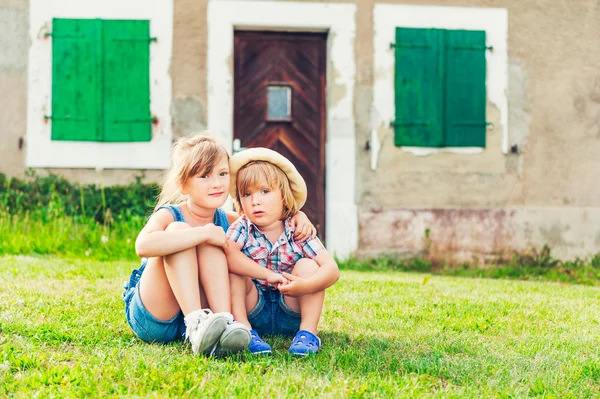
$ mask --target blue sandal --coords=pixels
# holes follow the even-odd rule
[[[298,356],[304,356],[315,353],[320,349],[321,344],[321,340],[316,336],[310,332],[306,330],[299,330],[296,334],[288,352],[293,355]]]
[[[248,348],[249,348],[250,352],[254,354],[270,354],[272,350],[270,345],[263,341],[255,330],[250,330],[251,340]]]

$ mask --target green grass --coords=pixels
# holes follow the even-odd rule
[[[137,261],[101,261],[44,257],[0,256],[0,396],[33,397],[148,397],[475,397],[597,397],[600,393],[600,337],[599,333],[600,288],[552,283],[431,276],[417,273],[343,271],[341,280],[328,291],[320,335],[324,344],[322,352],[308,359],[293,359],[285,353],[290,340],[281,338],[273,340],[274,356],[257,358],[242,354],[226,359],[195,358],[187,344],[150,345],[135,339],[125,320],[120,295],[122,283]]]
[[[124,217],[119,216],[103,224],[96,222],[93,218],[82,216],[68,216],[60,213],[31,215],[23,214],[12,215],[0,209],[0,255],[55,255],[64,258],[86,258],[92,260],[128,260],[133,261],[137,259],[134,246],[135,240],[146,219],[139,216]],[[450,265],[422,259],[405,259],[389,256],[383,256],[373,259],[349,259],[339,263],[340,268],[347,270],[402,271],[469,277],[532,280],[539,280],[600,286],[600,254],[586,259],[576,259],[568,261],[562,261],[552,258],[549,247],[544,247],[539,253],[533,250],[528,253],[515,254],[511,260],[483,265],[476,264]]]
[[[38,215],[21,214],[13,215],[0,210],[0,255],[18,254],[57,255],[65,257],[80,257],[101,260],[127,259],[133,260],[137,258],[134,245],[137,235],[145,223],[145,219],[141,217],[121,218],[105,224],[97,223],[93,218],[77,216],[62,216],[50,217],[46,220]]]
[[[600,254],[583,259],[563,260],[556,259],[551,256],[549,247],[544,246],[540,252],[533,250],[522,253],[515,253],[510,261],[500,260],[486,264],[469,263],[465,264],[448,264],[420,258],[407,259],[390,256],[382,256],[371,259],[350,259],[340,262],[340,266],[346,270],[369,271],[393,271],[416,272],[438,275],[484,278],[546,281],[600,286]]]

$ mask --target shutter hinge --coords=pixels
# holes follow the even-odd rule
[[[155,37],[145,37],[147,38],[139,37],[116,37],[118,38],[113,38],[110,40],[115,41],[142,41],[157,42],[157,38]]]
[[[124,120],[126,119],[120,120],[113,120],[113,124],[133,123],[145,123],[147,122],[154,123],[158,121],[158,118],[154,117],[151,118],[135,119]]]
[[[481,51],[485,51],[490,50],[488,51],[493,51],[493,46],[453,46],[450,48],[454,49],[467,50]]]
[[[85,38],[86,36],[82,34],[55,34],[52,32],[46,32],[45,34],[44,32],[44,37],[63,38]]]
[[[390,127],[394,127],[411,126],[427,126],[431,125],[429,121],[425,121],[405,122],[399,122],[391,121],[390,123]]]
[[[88,120],[87,118],[67,115],[68,116],[58,116],[44,115],[44,120],[63,121],[84,122]]]
[[[390,43],[390,49],[399,48],[430,48],[430,45],[424,44],[403,43],[398,43],[400,44],[394,43]]]
[[[466,122],[462,123],[454,123],[453,126],[458,127],[483,127],[491,129],[493,129],[494,125],[492,122],[487,122],[483,123],[479,122]]]

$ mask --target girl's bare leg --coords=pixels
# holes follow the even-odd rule
[[[140,296],[143,304],[150,314],[160,320],[170,320],[181,310],[185,316],[193,311],[201,308],[198,280],[198,264],[196,252],[196,248],[191,248],[186,250],[163,257],[150,258],[140,280]],[[165,230],[183,229],[190,228],[186,223],[178,222],[173,222]]]
[[[213,312],[231,312],[231,300],[228,268],[225,254],[221,248],[208,244],[200,244],[197,248],[198,267],[202,289],[208,301],[208,305]]]

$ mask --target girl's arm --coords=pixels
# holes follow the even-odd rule
[[[288,281],[281,275],[261,266],[248,257],[240,250],[239,245],[235,242],[230,240],[228,246],[225,251],[230,272],[243,276],[246,276],[252,278],[264,280],[273,285],[281,283],[284,284]]]
[[[292,223],[294,227],[294,238],[302,242],[306,240],[311,237],[315,238],[317,232],[315,227],[310,221],[305,213],[299,210],[292,218]],[[241,215],[239,213],[232,211],[226,211],[227,218],[230,225],[234,223]]]
[[[241,215],[238,213],[234,211],[225,211],[226,213],[227,218],[230,225],[234,223]]]
[[[153,214],[136,239],[135,248],[139,257],[149,257],[164,256],[185,250],[203,243],[208,243],[222,247],[227,245],[224,231],[219,227],[212,224],[196,227],[190,227],[165,231],[169,225],[174,221],[172,214],[166,209],[162,209]]]
[[[292,218],[291,220],[294,227],[294,238],[299,241],[303,242],[310,238],[315,238],[317,232],[315,227],[310,221],[305,213],[299,210]]]
[[[319,269],[309,278],[301,278],[288,273],[283,273],[283,276],[290,281],[290,284],[280,286],[279,290],[282,294],[295,297],[313,293],[324,290],[332,285],[339,279],[340,275],[339,269],[337,263],[325,248],[313,259],[319,265]]]

